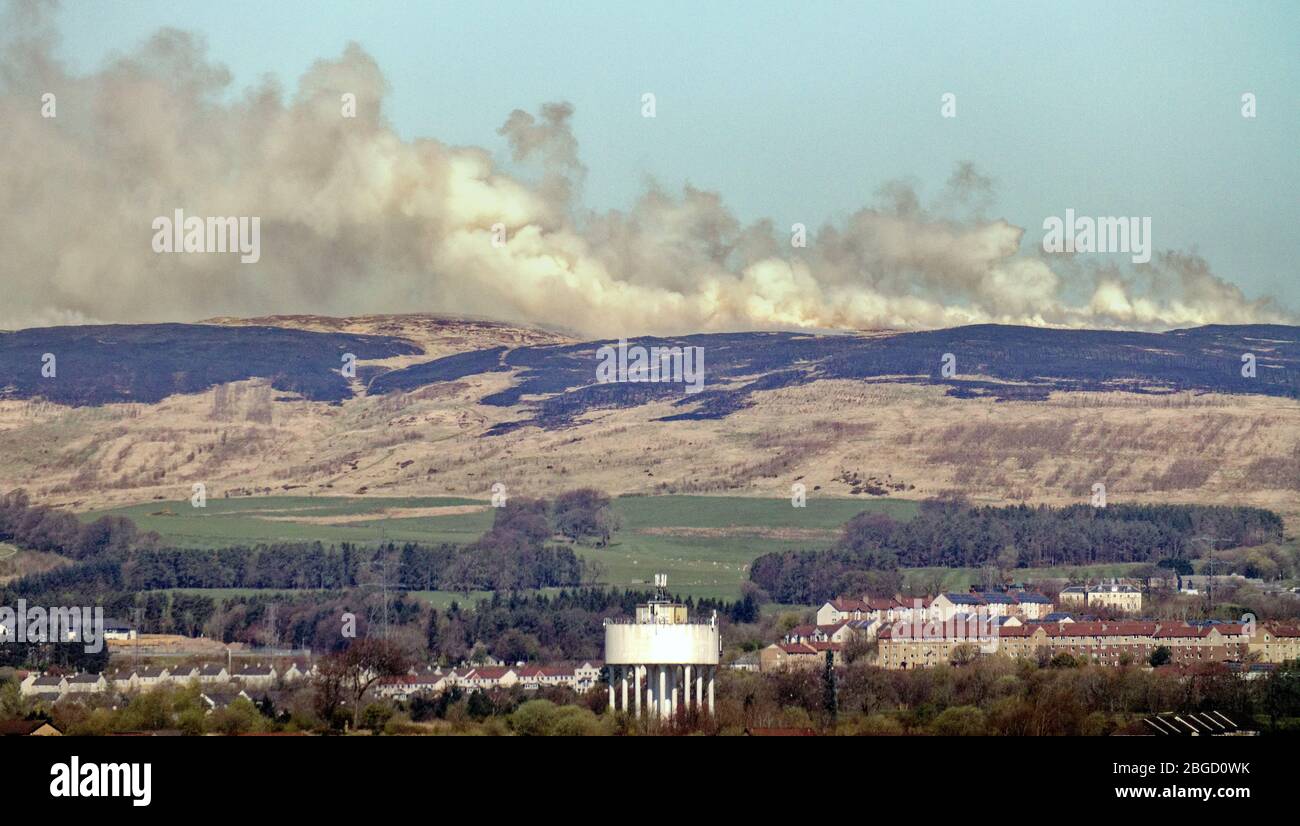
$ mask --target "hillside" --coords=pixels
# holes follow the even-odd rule
[[[205,482],[210,497],[257,494],[487,497],[497,481],[515,495],[591,484],[615,493],[701,493],[783,497],[800,481],[811,496],[922,498],[955,491],[977,501],[1078,502],[1103,482],[1111,500],[1253,504],[1300,516],[1300,328],[1270,325],[1205,327],[1164,333],[1077,331],[985,325],[926,332],[873,334],[739,333],[636,340],[704,347],[705,391],[687,395],[680,384],[594,384],[595,343],[513,325],[420,316],[337,319],[284,316],[252,320],[214,319],[204,324],[49,328],[0,335],[0,488],[24,486],[41,499],[85,508],[158,499],[185,499],[193,482]],[[359,355],[357,380],[347,381],[337,370],[342,351]],[[40,378],[40,354],[58,354],[58,378]],[[1257,378],[1241,377],[1241,353],[1257,356]],[[957,358],[957,375],[947,379],[938,372],[944,352]]]

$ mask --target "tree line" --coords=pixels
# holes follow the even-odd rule
[[[125,517],[108,515],[85,524],[73,514],[44,505],[32,505],[25,490],[15,490],[0,497],[0,541],[8,542],[25,549],[58,553],[76,560],[94,559],[106,555],[120,554],[144,542],[156,540],[156,534],[141,534],[132,520]]]
[[[571,547],[550,541],[557,535],[576,543],[607,544],[618,523],[608,496],[588,488],[563,493],[552,502],[518,497],[494,511],[493,527],[469,545],[386,544],[377,548],[302,542],[201,549],[163,547],[156,533],[142,534],[128,517],[104,516],[86,525],[71,513],[32,503],[21,489],[0,497],[0,539],[26,549],[54,552],[83,563],[19,580],[13,589],[71,594],[118,590],[144,591],[177,588],[347,589],[375,584],[415,590],[507,590],[578,586],[592,573]]]
[[[1282,540],[1283,521],[1277,514],[1260,508],[1192,505],[1152,505],[1118,504],[1102,508],[1079,505],[1062,508],[1044,506],[972,507],[960,501],[926,501],[913,519],[901,523],[884,514],[863,512],[847,522],[835,547],[819,551],[790,550],[759,556],[751,566],[750,579],[777,602],[811,604],[845,593],[889,593],[898,579],[889,574],[905,567],[995,567],[1002,569],[1189,559],[1198,557],[1212,544],[1218,548],[1257,546]]]

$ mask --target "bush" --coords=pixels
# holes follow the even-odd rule
[[[363,709],[360,721],[360,727],[367,728],[376,733],[382,730],[394,715],[394,710],[388,705],[381,703],[370,703]]]
[[[850,733],[859,736],[895,736],[904,734],[904,727],[895,718],[881,714],[870,714],[856,721],[850,727]]]
[[[219,734],[232,735],[261,731],[264,725],[265,718],[252,702],[242,697],[238,697],[225,707],[214,711],[208,718],[208,730]]]
[[[1049,666],[1056,669],[1067,668],[1078,668],[1081,662],[1075,657],[1068,653],[1062,652],[1053,656],[1049,662]]]
[[[517,734],[521,736],[551,736],[556,720],[556,706],[550,700],[531,700],[524,703],[509,716],[509,727]]]
[[[971,706],[959,706],[946,709],[935,718],[930,727],[934,734],[942,736],[976,736],[986,733],[987,721],[985,713],[977,707]]]

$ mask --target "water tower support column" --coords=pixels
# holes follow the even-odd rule
[[[709,667],[708,690],[708,712],[710,716],[714,716],[715,704],[715,683],[716,667]]]
[[[669,715],[670,710],[667,700],[667,669],[662,665],[656,666],[658,680],[657,678],[656,710],[661,719],[666,719]]]

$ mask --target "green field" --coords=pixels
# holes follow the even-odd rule
[[[843,523],[862,511],[882,512],[904,521],[917,513],[917,502],[885,499],[810,499],[804,508],[793,508],[788,500],[706,496],[634,496],[614,500],[622,523],[609,548],[576,547],[577,554],[599,566],[602,583],[618,587],[646,588],[655,573],[667,573],[672,592],[697,598],[736,599],[748,574],[748,565],[760,554],[789,549],[821,549],[833,544]],[[142,530],[158,532],[167,545],[192,548],[293,541],[349,542],[372,545],[384,541],[471,543],[491,525],[493,511],[481,500],[444,497],[371,498],[288,496],[209,500],[205,508],[192,508],[187,500],[153,503],[82,514],[87,521],[109,512],[132,518]],[[907,584],[929,586],[938,582],[944,590],[963,591],[980,581],[980,569],[907,568]],[[1124,576],[1134,567],[1131,563],[1067,568],[1020,569],[1015,575],[1022,579]],[[437,591],[411,593],[443,609],[454,600],[468,605],[490,595],[486,592],[457,593]],[[470,513],[400,517],[386,516],[384,510],[474,505],[483,509]],[[375,518],[340,524],[320,524],[302,519],[371,515]],[[214,589],[203,592],[218,598],[252,594],[252,589]]]
[[[793,508],[789,500],[696,496],[624,497],[615,501],[623,525],[608,548],[577,547],[578,554],[601,566],[603,583],[620,587],[644,586],[657,573],[667,573],[671,591],[686,596],[734,599],[747,575],[747,565],[759,554],[793,548],[808,549],[828,547],[845,521],[863,511],[883,512],[904,520],[915,514],[918,504],[899,500],[810,499],[804,508]],[[372,545],[383,540],[466,543],[478,537],[493,521],[490,507],[475,513],[395,518],[382,515],[383,509],[483,505],[483,501],[453,498],[285,497],[210,499],[205,508],[192,508],[187,500],[151,503],[83,514],[87,521],[109,512],[132,518],[141,530],[158,532],[168,545],[206,549],[228,545],[294,541],[349,542]],[[283,520],[373,514],[377,518],[335,525]],[[424,596],[441,605],[465,596],[435,592]]]
[[[200,594],[221,602],[240,597],[263,596],[279,594],[298,595],[308,593],[324,593],[313,589],[292,589],[216,588],[205,589],[191,588],[167,589],[173,593]],[[454,592],[448,591],[411,591],[406,594],[415,599],[423,601],[440,610],[446,610],[454,601],[465,607],[492,597],[492,592],[486,591]],[[554,588],[537,589],[528,593],[557,593],[562,589]]]
[[[1016,569],[1012,575],[1018,581],[1036,581],[1044,579],[1063,579],[1078,578],[1093,579],[1129,576],[1134,569],[1143,567],[1142,563],[1114,563],[1083,566],[1069,566]],[[966,592],[971,585],[980,585],[982,571],[977,568],[907,568],[905,572],[905,581],[911,587],[919,584],[928,585],[941,576],[941,591]]]
[[[193,508],[188,500],[164,501],[81,514],[83,520],[90,521],[108,513],[130,517],[142,531],[157,531],[169,546],[211,548],[240,544],[313,541],[336,543],[376,544],[383,541],[468,542],[480,536],[492,522],[491,511],[426,518],[387,519],[378,513],[386,508],[481,506],[480,500],[446,497],[376,498],[289,496],[208,500],[205,508]],[[374,512],[378,518],[344,524],[318,524],[307,521],[284,521],[292,519],[365,515]]]

